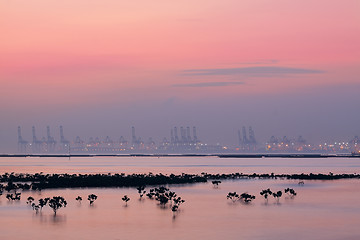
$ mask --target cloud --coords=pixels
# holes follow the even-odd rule
[[[289,75],[306,74],[315,74],[324,73],[324,71],[312,69],[294,68],[285,67],[265,66],[257,66],[255,67],[231,68],[226,68],[204,69],[191,69],[182,71],[182,75],[190,76],[205,75],[243,75],[250,76],[265,77]]]
[[[183,84],[179,84],[171,85],[174,87],[219,87],[235,85],[242,85],[246,83],[242,82],[203,82],[201,83],[195,83]]]

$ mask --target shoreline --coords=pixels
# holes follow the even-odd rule
[[[314,154],[310,153],[271,153],[237,154],[205,154],[207,153],[199,154],[146,154],[137,153],[133,154],[0,154],[0,158],[7,157],[11,158],[16,157],[56,157],[60,158],[93,157],[207,157],[230,158],[340,158],[360,158],[360,154],[324,154],[318,153]]]
[[[184,184],[205,183],[214,180],[234,180],[259,179],[257,180],[268,179],[297,180],[329,180],[352,179],[360,179],[360,174],[334,174],[330,172],[329,174],[313,173],[307,174],[302,173],[300,174],[255,174],[234,173],[228,174],[210,174],[206,173],[196,174],[170,174],[168,175],[147,173],[149,174],[65,174],[47,174],[39,173],[33,174],[19,173],[7,173],[0,175],[0,190],[4,190],[8,191],[15,190],[35,190],[48,189],[71,188],[99,188],[128,187],[151,186],[156,186],[178,184]]]

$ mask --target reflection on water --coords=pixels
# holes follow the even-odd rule
[[[39,211],[38,213],[33,213],[32,218],[35,223],[47,224],[60,225],[65,224],[66,220],[66,215],[62,214],[55,214],[57,215],[51,214],[44,214],[43,211]]]
[[[169,185],[170,189],[187,201],[179,207],[179,212],[173,213],[169,207],[161,207],[156,201],[145,198],[141,201],[135,188],[48,189],[40,191],[23,191],[20,202],[8,202],[4,195],[0,196],[0,239],[162,239],[302,239],[360,239],[360,230],[358,224],[360,220],[360,179],[321,181],[305,181],[303,185],[298,185],[298,180],[262,179],[264,180],[246,179],[224,181],[216,188],[211,182],[188,185]],[[212,158],[180,158],[156,159],[153,163],[151,158],[107,158],[71,159],[68,165],[63,165],[62,159],[14,159],[14,161],[0,159],[0,172],[43,172],[47,173],[58,172],[93,172],[98,168],[103,172],[131,172],[196,173],[207,172],[211,173],[226,172],[272,172],[277,173],[322,172],[347,173],[360,172],[356,159],[296,159],[274,159],[273,167],[266,167],[271,159],[222,159]],[[56,217],[51,209],[46,205],[37,215],[25,201],[30,196],[37,199],[55,196],[63,196],[68,202],[67,206],[58,210]],[[271,196],[267,201],[259,194],[261,190],[269,188],[274,191],[283,190],[288,187],[295,189],[298,195],[292,198],[285,193],[278,201]],[[239,193],[247,192],[257,197],[249,204],[227,200],[226,194],[235,191]],[[99,197],[91,206],[87,200],[88,194],[95,194]],[[162,166],[180,165],[183,159],[187,167],[166,167]],[[125,194],[132,199],[126,204],[121,200]],[[83,199],[81,203],[74,199],[81,195]],[[32,167],[32,161],[43,167]],[[201,163],[210,167],[197,167]],[[313,164],[315,167],[304,167]],[[21,165],[26,161],[27,166]],[[101,161],[107,162],[103,166]],[[145,166],[141,165],[148,160]],[[243,167],[251,165],[256,167]],[[347,166],[358,166],[353,168]]]
[[[306,181],[303,186],[298,186],[294,188],[298,194],[293,199],[285,194],[278,201],[271,197],[266,201],[259,193],[263,189],[284,190],[284,186],[291,186],[295,182],[287,180],[224,181],[218,188],[213,188],[211,183],[169,187],[187,201],[174,214],[167,205],[164,209],[156,201],[146,198],[140,202],[136,189],[129,188],[95,189],[69,189],[43,190],[41,195],[37,192],[24,192],[20,204],[0,204],[0,225],[3,230],[1,236],[11,238],[16,231],[16,239],[24,239],[28,237],[42,239],[97,239],[157,239],[161,238],[172,239],[295,239],[360,239],[360,233],[358,225],[360,219],[360,204],[358,200],[360,196],[360,179],[324,181]],[[30,195],[37,199],[47,196],[64,196],[68,203],[67,207],[59,209],[55,218],[51,209],[47,206],[37,214],[25,203],[25,199]],[[255,200],[248,204],[227,200],[226,196],[229,191],[247,192],[256,196]],[[78,196],[82,196],[84,200],[87,195],[93,193],[99,197],[91,207],[87,199],[80,204],[74,199]],[[127,194],[131,199],[127,205],[120,199]],[[312,187],[314,185],[323,187]]]

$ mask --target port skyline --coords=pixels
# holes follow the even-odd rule
[[[360,153],[360,142],[357,135],[347,141],[331,141],[316,143],[308,142],[303,136],[289,137],[285,136],[281,137],[273,136],[269,137],[267,141],[258,141],[255,136],[255,132],[251,126],[247,128],[244,126],[236,131],[238,137],[237,141],[230,145],[220,143],[212,144],[205,140],[201,140],[198,136],[196,127],[175,127],[171,128],[168,136],[158,137],[158,139],[153,137],[144,138],[136,133],[135,126],[131,127],[131,136],[123,135],[119,137],[107,136],[101,136],[85,138],[81,136],[72,137],[70,140],[65,137],[63,126],[59,126],[59,138],[54,137],[48,125],[46,128],[47,137],[38,137],[34,125],[32,128],[32,142],[23,137],[21,126],[18,126],[18,136],[17,149],[14,153],[81,153],[171,153],[254,153],[356,153]]]

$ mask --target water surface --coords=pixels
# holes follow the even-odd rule
[[[252,173],[269,173],[273,172],[278,174],[285,173],[327,173],[331,172],[336,173],[360,173],[360,158],[306,158],[302,159],[286,158],[229,158],[207,157],[105,157],[81,157],[65,158],[27,157],[25,158],[0,158],[0,173],[8,172],[27,173],[34,173],[38,172],[51,173],[145,173],[149,172],[166,174],[171,173],[178,174],[183,172],[198,174],[202,172],[215,173],[231,173],[235,172]]]
[[[224,180],[217,189],[210,183],[201,183],[189,185],[171,185],[170,188],[186,200],[177,213],[173,214],[169,208],[161,209],[154,200],[146,199],[140,202],[136,189],[130,188],[113,188],[53,189],[23,192],[21,202],[8,202],[3,194],[0,198],[0,239],[184,239],[331,239],[360,239],[360,230],[358,226],[360,219],[360,179],[320,181],[306,181],[301,187],[296,180],[265,179],[267,180]],[[132,158],[101,157],[95,158],[18,158],[0,159],[0,172],[14,172],[33,173],[41,171],[45,173],[97,173],[118,172],[131,173],[135,172],[190,173],[229,173],[233,172],[280,173],[329,173],[349,173],[360,172],[358,159],[279,159],[221,159],[214,157],[180,157],[160,158],[142,157]],[[47,206],[38,215],[26,203],[26,198],[31,195],[36,199],[61,195],[68,201],[68,207],[59,210],[57,216]],[[294,199],[284,195],[279,202],[272,198],[267,202],[258,194],[262,189],[283,190],[288,187],[294,188],[298,194]],[[233,203],[225,198],[229,191],[247,192],[257,197],[251,204]],[[92,193],[100,197],[91,207],[85,198]],[[121,199],[126,193],[131,198],[127,207]],[[80,194],[84,199],[81,205],[74,199]]]

